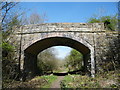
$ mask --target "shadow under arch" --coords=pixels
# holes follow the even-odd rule
[[[26,73],[25,77],[29,77],[27,76],[31,77],[35,75],[37,71],[37,55],[42,51],[48,48],[55,46],[67,46],[75,49],[83,54],[83,57],[85,69],[86,71],[90,71],[92,76],[94,77],[94,71],[95,73],[94,68],[95,68],[93,64],[95,64],[91,62],[92,57],[93,59],[93,54],[92,56],[91,51],[94,49],[92,49],[89,47],[88,47],[83,43],[73,39],[65,37],[48,37],[50,38],[46,38],[38,41],[34,43],[28,47],[24,50],[24,54],[25,58],[24,59],[24,63],[23,68],[25,73]]]

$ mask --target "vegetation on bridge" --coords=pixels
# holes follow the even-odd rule
[[[116,31],[118,28],[118,20],[117,16],[118,18],[117,14],[113,16],[107,16],[97,17],[93,17],[88,20],[88,23],[104,23],[105,29],[107,30]]]

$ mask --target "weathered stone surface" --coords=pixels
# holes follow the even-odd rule
[[[43,50],[52,46],[62,45],[63,46],[68,46],[76,49],[84,54],[84,56],[89,56],[86,61],[90,61],[91,71],[91,73],[94,77],[95,69],[95,64],[97,69],[98,66],[99,68],[99,63],[103,61],[104,60],[110,59],[110,55],[107,53],[111,50],[111,46],[115,54],[112,54],[112,51],[111,53],[113,56],[118,57],[118,55],[115,51],[119,44],[118,42],[113,42],[114,40],[118,41],[119,38],[117,37],[119,36],[118,32],[106,32],[104,29],[104,24],[100,23],[95,23],[91,24],[87,23],[45,23],[47,24],[33,25],[27,25],[19,27],[14,28],[15,30],[12,37],[11,42],[15,42],[14,43],[17,48],[16,53],[16,59],[19,57],[21,57],[21,69],[25,69],[23,68],[26,67],[24,63],[25,61],[24,62],[25,53],[29,53],[36,56],[37,54]],[[29,63],[32,67],[32,63],[28,62],[28,65]]]

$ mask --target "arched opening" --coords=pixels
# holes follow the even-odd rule
[[[80,42],[72,39],[71,38],[61,37],[53,37],[49,38],[46,38],[38,41],[34,43],[24,50],[24,57],[25,55],[24,62],[24,72],[27,74],[24,76],[28,76],[29,75],[30,77],[35,75],[37,71],[37,55],[42,51],[53,46],[67,46],[72,48],[75,49],[83,54],[84,65],[86,73],[87,72],[91,72],[91,75],[95,74],[94,73],[94,61],[91,60],[92,57],[93,59],[93,55],[90,53],[93,53],[87,46]]]
[[[66,46],[55,46],[51,47],[47,49],[46,49],[38,54],[37,59],[38,72],[38,76],[46,75],[50,75],[52,74],[58,76],[64,76],[69,74],[72,75],[72,74],[85,75],[83,61],[83,57],[82,53],[81,53],[74,49],[70,47]],[[87,72],[86,74],[88,74]]]

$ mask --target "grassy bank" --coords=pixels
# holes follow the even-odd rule
[[[50,88],[52,82],[57,79],[57,76],[51,75],[46,75],[42,76],[37,76],[30,80],[25,82],[17,81],[11,81],[11,83],[3,83],[4,88]]]
[[[120,84],[119,80],[120,82],[119,76],[120,78],[120,74],[115,72],[110,72],[108,73],[100,74],[98,75],[94,78],[86,76],[78,75],[69,75],[64,77],[64,80],[62,80],[61,85],[62,88],[119,88],[119,82]]]

